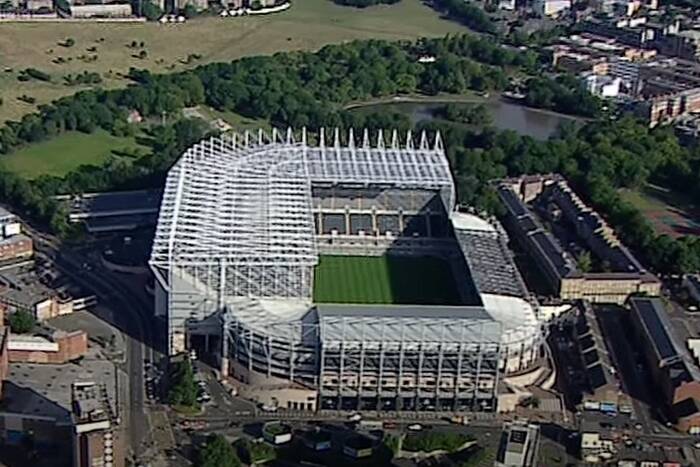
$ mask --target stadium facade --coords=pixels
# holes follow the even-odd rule
[[[357,139],[351,130],[345,139],[337,130],[328,138],[322,131],[313,145],[303,131],[297,140],[291,132],[232,134],[206,140],[189,149],[171,169],[166,182],[150,263],[157,280],[156,313],[167,318],[169,353],[185,350],[190,333],[219,334],[217,345],[223,371],[252,387],[302,389],[303,400],[287,401],[286,406],[307,409],[494,410],[501,375],[526,371],[539,361],[542,333],[535,302],[529,295],[507,248],[507,237],[498,223],[456,210],[455,187],[439,135],[429,142],[425,134],[400,140],[396,132],[385,135],[379,132],[373,145],[366,131]],[[397,255],[442,257],[449,264],[463,299],[456,305],[313,303],[314,269],[324,254],[363,256]]]

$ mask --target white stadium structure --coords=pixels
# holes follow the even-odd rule
[[[156,313],[167,320],[169,353],[179,353],[204,337],[207,351],[214,349],[224,372],[259,392],[271,391],[273,403],[296,409],[480,410],[495,410],[500,377],[526,372],[539,363],[543,338],[537,305],[528,292],[513,261],[504,232],[498,223],[456,210],[455,187],[439,135],[429,142],[425,134],[400,140],[397,134],[359,135],[316,135],[284,133],[230,134],[201,142],[187,151],[168,173],[150,263],[156,279]],[[448,262],[465,304],[445,305],[313,303],[314,271],[321,255],[379,256],[384,255],[435,255]]]

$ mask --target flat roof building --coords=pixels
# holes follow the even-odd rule
[[[538,425],[532,424],[522,421],[517,421],[506,424],[502,433],[494,467],[534,467],[538,465],[537,462],[540,437],[540,430]]]

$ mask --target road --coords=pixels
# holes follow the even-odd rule
[[[123,333],[126,346],[126,365],[125,372],[128,376],[128,401],[123,401],[121,412],[132,451],[137,457],[143,454],[150,441],[150,429],[148,417],[145,411],[144,376],[144,360],[153,361],[154,353],[151,344],[153,340],[149,305],[145,303],[129,290],[115,274],[97,265],[92,265],[88,271],[84,266],[89,261],[79,253],[59,247],[53,239],[37,232],[25,225],[25,232],[29,233],[34,242],[36,256],[51,260],[55,267],[82,287],[91,291],[110,308],[116,311],[113,316],[116,322],[111,323]]]

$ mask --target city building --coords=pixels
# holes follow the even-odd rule
[[[4,326],[4,308],[0,304],[0,402],[3,398],[3,382],[7,377],[9,369],[9,354],[8,350],[9,334],[9,326]]]
[[[200,11],[204,10],[208,8],[208,0],[175,0],[175,3],[178,10],[182,10],[189,4],[193,5],[196,10]]]
[[[495,410],[498,384],[501,374],[522,373],[539,365],[542,336],[537,303],[531,298],[508,250],[506,234],[497,222],[455,210],[455,187],[439,136],[430,145],[424,133],[416,144],[410,135],[402,145],[394,132],[387,143],[380,132],[373,146],[366,131],[357,142],[352,131],[343,145],[338,131],[327,146],[323,132],[316,146],[308,143],[305,131],[298,142],[290,130],[286,136],[275,131],[270,135],[235,134],[207,140],[189,149],[170,171],[166,183],[150,261],[156,280],[155,313],[167,319],[169,351],[173,355],[197,344],[221,358],[222,372],[239,380],[256,398],[273,398],[279,406],[308,409],[467,410]],[[457,291],[455,300],[424,303],[347,303],[340,299],[314,300],[316,266],[326,256],[341,258],[434,258],[451,270]]]
[[[604,98],[610,98],[617,97],[620,93],[622,82],[620,78],[604,75],[599,75],[590,73],[588,74],[584,74],[582,79],[585,89],[592,94]]]
[[[535,0],[533,4],[533,10],[539,14],[543,16],[557,16],[565,10],[570,9],[571,5],[571,0]]]
[[[117,417],[105,385],[93,382],[77,382],[72,385],[72,414],[74,434],[74,467],[92,467],[96,466],[111,467],[125,467],[125,455],[122,437],[117,424]]]
[[[84,223],[87,231],[94,234],[109,233],[153,227],[157,221],[158,210],[161,200],[162,194],[161,190],[136,190],[130,191],[95,193],[87,193],[75,196],[61,196],[57,199],[70,203],[69,221],[73,223]]]
[[[582,201],[573,191],[563,177],[555,175],[531,175],[497,181],[497,190],[506,210],[503,223],[513,238],[519,242],[541,271],[548,285],[549,292],[562,299],[585,299],[594,302],[623,304],[630,294],[641,293],[659,296],[661,283],[655,276],[646,270],[620,241],[605,220]],[[554,232],[569,236],[564,243],[568,250],[562,246],[562,241],[543,225],[542,218],[555,227]],[[590,264],[584,272],[579,265],[580,257],[590,257]]]
[[[1,207],[0,208],[0,263],[12,262],[31,258],[33,254],[33,244],[31,238],[22,233],[19,219],[13,214]]]
[[[599,422],[583,418],[579,431],[581,435],[580,442],[581,458],[586,462],[597,463],[602,460],[602,456],[611,455],[617,451],[615,442],[608,430],[602,430]]]
[[[530,424],[525,421],[515,421],[506,424],[502,433],[494,465],[496,467],[537,467],[537,463],[540,438],[540,430],[538,425]]]
[[[674,331],[670,319],[660,298],[638,297],[631,297],[628,304],[631,310],[633,327],[632,331],[642,344],[640,348],[650,369],[652,378],[662,398],[659,402],[665,410],[670,419],[674,421],[678,429],[686,432],[700,428],[700,372],[686,348]]]
[[[58,459],[72,459],[75,451],[74,441],[75,435],[72,404],[71,387],[76,382],[98,381],[107,388],[110,401],[116,405],[117,397],[117,370],[112,362],[106,361],[96,350],[90,352],[87,358],[62,364],[40,363],[10,363],[7,375],[3,385],[3,403],[0,409],[0,443],[4,446],[25,446],[30,443],[39,455],[54,456]]]
[[[41,322],[54,317],[67,314],[83,309],[96,303],[96,296],[83,296],[75,299],[73,294],[77,295],[83,292],[66,280],[66,278],[52,272],[46,271],[39,274],[28,268],[18,267],[4,269],[3,274],[0,278],[0,302],[6,306],[8,314],[20,310],[29,311],[37,320]]]
[[[82,0],[68,0],[63,7],[57,7],[60,15],[64,17],[85,19],[90,18],[125,18],[133,16],[132,7],[130,3],[87,2]]]
[[[678,59],[664,58],[644,64],[640,69],[640,77],[638,113],[647,120],[652,127],[661,123],[670,123],[680,118],[700,111],[700,63]]]
[[[63,331],[54,331],[47,335],[26,335],[10,334],[6,344],[7,356],[10,363],[42,363],[61,364],[84,356],[88,349],[88,337],[86,332],[82,331],[67,332]]]
[[[687,274],[683,276],[683,286],[688,293],[689,297],[697,303],[700,304],[700,276],[696,274]]]
[[[597,407],[609,408],[617,412],[620,405],[629,401],[622,398],[623,394],[622,386],[617,370],[613,364],[600,324],[592,306],[588,302],[584,301],[579,303],[577,310],[578,314],[575,327],[576,331],[576,340],[586,378],[585,392],[582,397],[585,406],[587,402],[594,402]]]
[[[626,89],[628,94],[633,95],[636,93],[639,85],[640,70],[641,66],[640,62],[624,58],[616,58],[610,60],[608,63],[607,74],[613,78],[617,78],[621,80],[621,85]],[[647,53],[644,58],[651,58]]]

